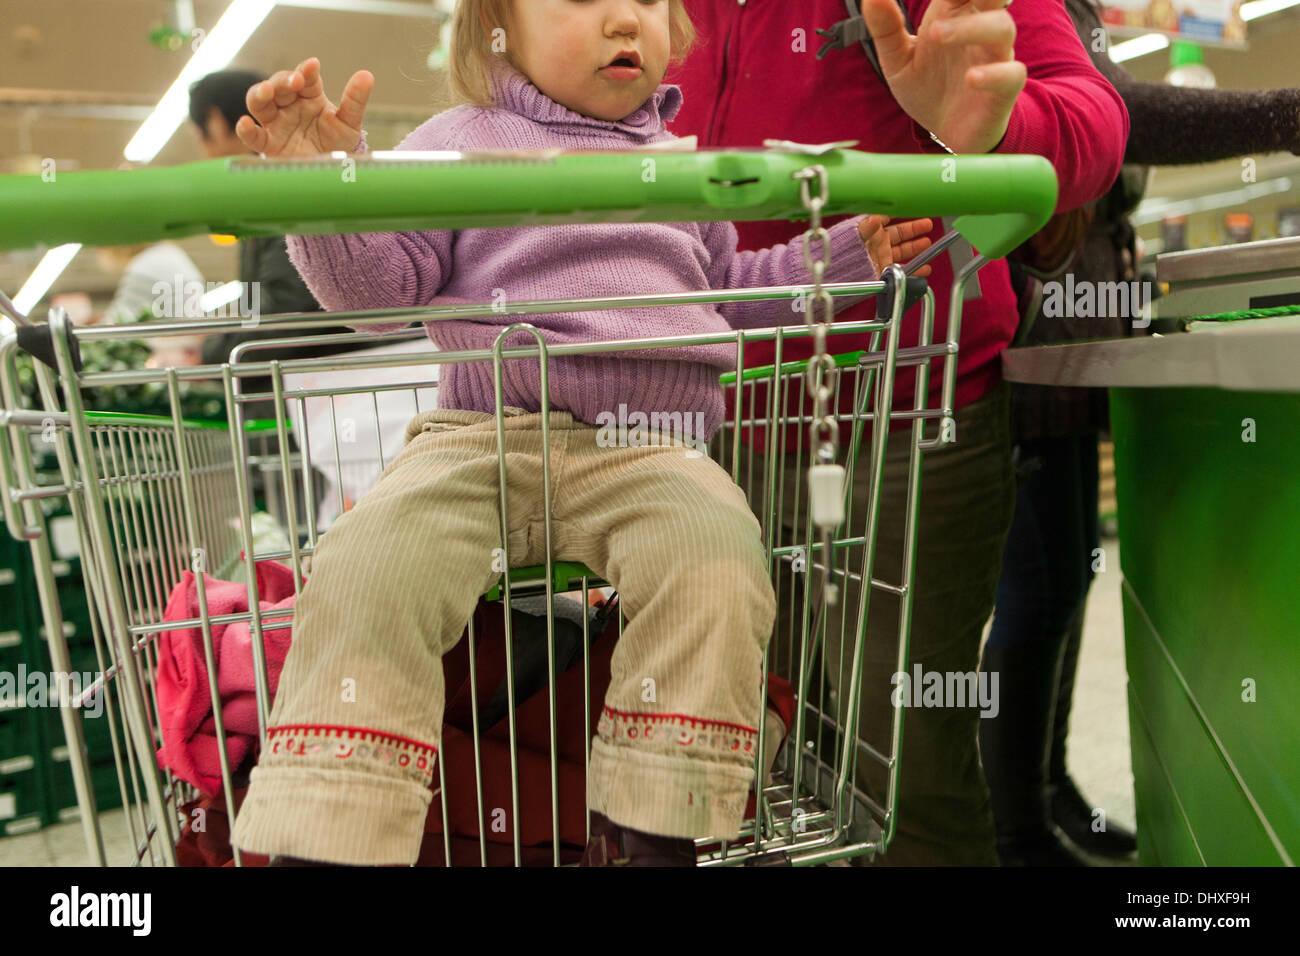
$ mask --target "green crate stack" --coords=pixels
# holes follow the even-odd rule
[[[93,612],[84,585],[79,558],[74,556],[63,558],[56,556],[53,565],[57,592],[70,659],[70,669],[77,674],[97,676],[100,670],[94,647],[91,617]],[[47,782],[47,818],[51,823],[77,819],[79,813],[66,738],[58,709],[50,708],[44,712],[44,762]],[[89,717],[83,709],[81,723],[97,810],[102,811],[121,806],[121,792],[117,777],[109,728],[111,716],[106,709],[97,717]],[[56,522],[72,521],[64,499],[48,499],[58,506],[47,514],[47,523],[52,529]],[[43,639],[40,646],[44,661],[49,662],[48,647]],[[44,638],[44,626],[39,633]]]
[[[41,708],[16,707],[0,710],[0,834],[21,833],[76,817],[78,810],[65,735],[56,702]],[[19,664],[25,664],[28,673],[53,671],[29,546],[12,540],[6,530],[0,529],[0,654],[0,670],[16,675]],[[99,669],[94,650],[90,608],[83,584],[79,558],[54,556],[53,568],[71,666],[74,672],[97,674]],[[83,714],[82,727],[99,811],[122,805],[108,726],[108,713],[92,719]],[[40,502],[53,538],[57,538],[55,522],[72,520],[65,499],[48,497]],[[38,484],[61,482],[51,454],[38,455]]]
[[[115,716],[104,706],[98,716],[92,717],[83,709],[81,724],[97,810],[102,811],[121,806],[121,792],[116,773],[109,722]],[[50,785],[48,814],[52,821],[64,821],[78,818],[78,808],[67,744],[59,712],[53,708],[45,711],[46,774]],[[79,621],[76,632],[86,634],[84,641],[77,635],[69,639],[70,666],[74,672],[85,675],[97,675],[99,670],[87,622],[84,632]],[[123,740],[119,724],[119,741]]]
[[[46,762],[41,759],[40,725],[37,716],[23,708],[0,713],[0,770],[0,836],[14,836],[40,829],[48,822]]]
[[[31,670],[35,666],[27,656],[33,633],[27,590],[30,576],[23,562],[26,546],[14,541],[5,531],[0,541],[0,674],[4,684],[0,698],[0,835],[17,835],[39,829],[48,822],[47,796],[49,792],[40,713],[26,706],[26,682],[22,669]]]

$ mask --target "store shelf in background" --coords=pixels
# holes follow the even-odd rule
[[[0,672],[4,693],[0,700],[0,835],[20,835],[77,815],[76,795],[52,673],[53,669],[29,546],[0,531]],[[80,675],[78,688],[99,675],[90,622],[91,608],[84,589],[74,524],[62,499],[42,499],[53,555],[52,569],[70,657],[70,670]],[[121,805],[107,714],[89,718],[83,714],[82,728],[98,804],[109,809]],[[41,696],[28,695],[38,681]],[[58,480],[56,476],[45,475],[46,482]]]

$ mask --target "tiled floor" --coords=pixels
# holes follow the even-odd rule
[[[1105,570],[1098,574],[1089,598],[1084,645],[1081,652],[1069,743],[1069,768],[1077,784],[1093,806],[1105,810],[1109,821],[1130,828],[1134,825],[1134,797],[1130,762],[1126,699],[1126,682],[1120,600],[1120,577],[1117,544],[1107,542]],[[88,865],[90,860],[80,822],[70,822],[16,837],[0,838],[0,866]],[[133,841],[122,809],[101,814],[105,856],[111,865],[125,865],[134,859]]]
[[[76,821],[51,826],[36,832],[12,837],[0,838],[0,866],[90,866],[92,862],[82,824]],[[131,864],[135,857],[124,811],[117,809],[100,814],[100,823],[104,848],[104,858],[109,865],[122,866]],[[150,865],[147,856],[143,865]]]

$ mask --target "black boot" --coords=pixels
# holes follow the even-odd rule
[[[1061,641],[1038,641],[1003,650],[986,647],[981,670],[998,675],[996,716],[980,719],[980,746],[982,763],[990,790],[997,833],[997,849],[1002,866],[1064,867],[1089,865],[1057,836],[1049,825],[1046,795],[1048,742],[1059,670]]]
[[[1082,603],[1071,622],[1062,658],[1061,673],[1058,687],[1049,762],[1048,800],[1051,819],[1077,847],[1087,852],[1110,857],[1125,857],[1136,851],[1136,840],[1134,834],[1104,818],[1096,818],[1094,809],[1080,793],[1067,771],[1066,756],[1070,712],[1083,629],[1084,607]]]

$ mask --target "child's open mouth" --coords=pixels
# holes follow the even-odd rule
[[[599,72],[613,80],[621,82],[627,82],[639,79],[643,73],[641,57],[634,51],[622,52],[610,63]]]

